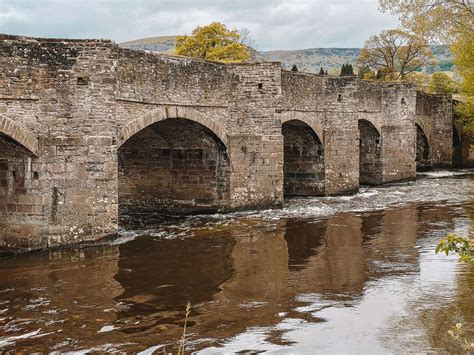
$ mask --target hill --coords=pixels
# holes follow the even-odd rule
[[[175,46],[177,36],[160,36],[156,37],[152,37],[144,38],[126,42],[120,43],[120,46],[131,49],[142,50],[157,52],[170,52]]]
[[[260,51],[252,51],[252,61],[277,61],[282,62],[283,67],[289,70],[295,64],[299,71],[318,73],[321,67],[337,75],[343,63],[354,64],[356,59],[360,51],[360,48],[308,48],[310,49],[290,50]],[[133,49],[167,53],[171,52],[175,45],[177,36],[161,36],[139,39],[119,44],[123,47]],[[430,47],[437,61],[437,65],[433,66],[428,66],[422,70],[429,73],[436,71],[451,71],[453,66],[452,57],[448,46],[443,46],[438,45]]]

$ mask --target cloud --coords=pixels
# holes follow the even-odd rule
[[[232,28],[249,28],[259,50],[308,48],[311,47],[360,47],[368,37],[383,30],[397,26],[397,19],[387,14],[382,14],[377,11],[377,0],[232,0],[30,0],[0,0],[0,32],[4,33],[43,37],[92,38],[109,38],[118,42],[145,37],[190,33],[197,25],[203,25],[215,21],[220,21]]]

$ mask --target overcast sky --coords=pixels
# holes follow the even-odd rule
[[[213,21],[220,21],[232,28],[248,28],[256,43],[256,48],[260,50],[287,49],[300,49],[314,47],[361,47],[368,37],[385,29],[397,27],[397,18],[377,11],[377,0],[0,0],[0,33],[45,37],[88,38],[108,38],[118,42],[146,37],[166,35],[189,34],[195,26],[207,24]]]

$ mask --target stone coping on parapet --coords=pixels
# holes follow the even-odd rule
[[[59,43],[65,43],[69,42],[74,43],[93,43],[116,44],[112,40],[106,39],[82,39],[60,38],[36,37],[19,35],[15,35],[0,33],[0,40],[13,40],[29,42],[36,42]]]
[[[266,64],[281,65],[281,62],[275,61],[236,63],[227,63],[212,61],[196,58],[176,55],[165,53],[161,53],[144,50],[125,48],[121,46],[117,43],[109,39],[82,39],[60,38],[35,37],[27,36],[6,34],[0,33],[0,41],[15,41],[28,43],[29,42],[53,44],[53,43],[64,44],[70,43],[76,45],[84,44],[85,45],[102,45],[106,47],[116,48],[120,50],[120,52],[127,53],[137,53],[151,55],[156,57],[174,59],[186,62],[195,62],[208,63],[223,66],[256,66]]]
[[[391,81],[389,82],[381,82],[363,79],[356,76],[350,76],[328,75],[324,75],[315,73],[305,72],[299,72],[301,71],[296,72],[289,70],[282,69],[282,73],[286,75],[313,77],[324,79],[339,80],[344,80],[360,82],[375,85],[382,87],[407,86],[405,87],[415,87],[416,85],[412,83]]]

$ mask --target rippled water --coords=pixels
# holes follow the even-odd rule
[[[445,333],[456,322],[464,323],[466,338],[474,340],[474,265],[458,264],[455,256],[434,255],[434,246],[441,237],[452,231],[464,236],[474,236],[474,175],[470,172],[439,172],[422,175],[418,181],[379,188],[363,188],[357,195],[349,196],[291,200],[281,209],[223,215],[197,216],[182,219],[169,217],[143,216],[139,219],[123,217],[119,239],[89,248],[46,251],[0,259],[0,351],[129,351],[149,353],[176,350],[176,344],[181,335],[186,304],[189,299],[193,306],[188,324],[187,350],[209,354],[245,351],[275,351],[281,353],[380,353],[459,352],[460,348]]]

